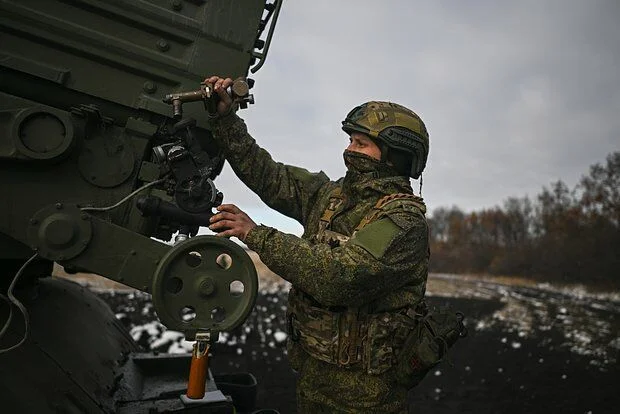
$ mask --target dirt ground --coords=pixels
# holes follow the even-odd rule
[[[620,293],[594,294],[581,287],[561,287],[514,280],[494,280],[446,275],[431,275],[428,287],[429,304],[448,305],[465,314],[470,334],[451,350],[448,361],[441,363],[408,396],[411,413],[615,413],[620,405],[620,395],[617,391],[620,383]],[[257,408],[272,408],[284,413],[295,413],[294,376],[286,361],[285,341],[286,333],[285,317],[287,285],[276,277],[261,271],[260,290],[255,308],[245,324],[234,332],[222,334],[218,343],[213,346],[210,364],[213,373],[250,372],[258,379]],[[185,352],[190,348],[180,333],[168,332],[157,322],[149,296],[143,293],[98,286],[94,288],[130,330],[132,335],[144,348],[165,352]]]

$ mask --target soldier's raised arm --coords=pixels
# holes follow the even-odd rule
[[[227,90],[233,83],[232,79],[215,76],[211,76],[204,81],[213,85],[213,89],[220,97],[216,113],[210,114],[213,137],[222,148],[225,156],[237,176],[268,205],[281,213],[299,221],[302,225],[306,223],[309,209],[324,185],[329,179],[324,172],[312,173],[305,169],[281,163],[274,161],[269,153],[258,145],[248,132],[245,122],[235,114],[233,101]]]

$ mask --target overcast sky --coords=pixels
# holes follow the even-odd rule
[[[620,0],[435,1],[285,0],[265,65],[255,76],[255,105],[239,113],[247,121],[252,136],[278,160],[315,171],[323,170],[334,180],[345,173],[341,154],[349,141],[339,124],[351,108],[370,99],[398,102],[419,113],[430,132],[430,155],[424,177],[423,196],[431,212],[436,207],[456,205],[467,211],[500,205],[508,196],[536,196],[544,186],[560,178],[572,187],[592,163],[603,162],[608,153],[620,150]],[[236,203],[258,221],[298,234],[300,227],[272,212],[238,180],[227,166],[215,184],[225,193],[225,202]]]

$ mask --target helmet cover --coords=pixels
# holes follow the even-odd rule
[[[416,113],[401,105],[389,102],[373,101],[362,104],[350,111],[342,123],[342,129],[349,134],[356,132],[362,133],[381,144],[382,152],[388,151],[387,159],[393,158],[398,159],[402,164],[403,154],[411,158],[410,166],[407,170],[408,175],[414,178],[418,178],[425,167],[429,150],[429,134],[422,120]],[[390,157],[390,153],[394,153],[394,157]]]

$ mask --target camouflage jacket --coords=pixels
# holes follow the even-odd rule
[[[354,230],[380,199],[390,194],[401,193],[413,194],[408,178],[400,176],[374,177],[368,174],[353,182],[343,179],[333,182],[323,172],[311,173],[305,169],[276,162],[248,133],[245,123],[234,114],[215,120],[212,126],[214,136],[223,149],[224,154],[237,176],[270,207],[302,223],[304,232],[301,238],[261,224],[250,231],[245,241],[248,247],[258,253],[262,261],[273,271],[293,284],[288,305],[294,305],[301,295],[318,308],[330,309],[363,308],[372,313],[384,313],[414,306],[424,297],[428,268],[428,231],[424,206],[413,208],[403,205],[388,209],[354,234]],[[348,241],[336,247],[316,241],[321,218],[330,203],[335,187],[341,187],[344,201],[335,211],[329,230],[351,237]]]

